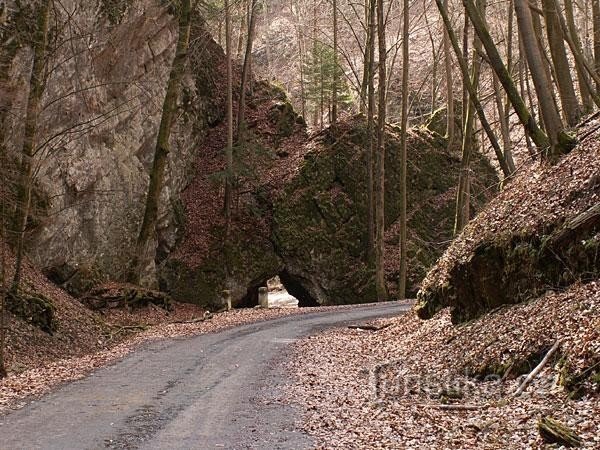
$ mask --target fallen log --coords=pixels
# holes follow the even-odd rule
[[[512,396],[516,396],[514,397],[521,395],[531,381],[538,375],[548,362],[552,356],[558,349],[563,340],[559,339],[547,353],[540,363],[530,373],[521,384]]]
[[[388,327],[392,325],[388,323],[389,324],[375,325],[371,324],[349,325],[348,327],[349,329],[353,329],[371,331],[379,331]]]
[[[489,407],[489,405],[483,405],[461,404],[420,404],[419,407],[433,408],[441,410],[468,411],[478,410],[485,409]]]
[[[565,425],[549,416],[538,420],[538,430],[542,438],[546,443],[562,445],[568,447],[580,447],[583,442],[580,436],[579,436],[571,429]]]

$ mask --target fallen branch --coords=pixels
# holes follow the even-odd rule
[[[559,339],[547,353],[540,363],[530,373],[521,384],[512,396],[518,397],[517,396],[521,395],[531,381],[538,375],[548,362],[552,356],[558,349],[563,340]]]
[[[349,325],[348,327],[349,329],[353,329],[371,331],[379,331],[388,327],[392,325],[389,322],[388,324],[376,325],[365,324],[359,325]]]
[[[489,405],[481,405],[459,404],[421,404],[420,407],[434,408],[441,410],[458,410],[458,411],[462,410],[466,411],[479,410],[484,409],[489,407]]]
[[[549,416],[548,416],[538,421],[538,430],[542,439],[546,442],[551,444],[554,443],[568,447],[578,447],[582,445],[582,439],[571,429],[565,425]]]
[[[203,317],[195,318],[187,320],[180,320],[169,322],[171,324],[191,324],[203,322],[212,319],[213,315],[211,314],[205,314]]]

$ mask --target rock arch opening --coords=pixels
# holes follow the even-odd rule
[[[268,287],[269,293],[269,301],[274,302],[277,307],[309,307],[320,306],[316,299],[304,288],[302,282],[285,270],[278,274],[274,274],[259,281],[248,287],[246,295],[238,302],[237,306],[243,308],[251,308],[259,305],[259,287]]]

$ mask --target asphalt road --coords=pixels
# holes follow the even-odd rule
[[[267,400],[275,394],[282,375],[278,361],[285,347],[295,340],[324,328],[367,319],[396,315],[406,311],[408,307],[397,303],[380,304],[293,316],[237,327],[217,333],[201,335],[191,338],[150,343],[113,365],[100,369],[83,379],[66,385],[19,410],[0,417],[0,448],[4,450],[23,449],[213,449],[217,448],[244,449],[248,448],[287,449],[311,448],[313,442],[294,427],[299,413],[291,407]]]

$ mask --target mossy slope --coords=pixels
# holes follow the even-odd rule
[[[274,225],[276,249],[283,259],[288,275],[300,282],[305,292],[321,304],[361,303],[375,300],[373,268],[368,262],[367,249],[367,127],[363,116],[356,116],[351,120],[332,126],[313,138],[309,145],[310,149],[298,174],[288,185],[282,198],[275,204]],[[451,237],[453,221],[455,189],[459,170],[459,158],[446,150],[444,139],[425,128],[415,128],[410,131],[408,147],[408,193],[410,240],[410,269],[409,290],[414,291],[426,270],[443,250],[443,242]],[[386,135],[385,186],[385,210],[388,284],[392,292],[397,272],[394,249],[397,245],[397,221],[399,214],[399,129],[388,127]],[[497,181],[493,169],[480,157],[475,157],[474,170],[478,177],[473,184],[472,191],[476,205],[485,200],[484,187],[492,186]],[[434,240],[440,244],[432,245]]]

